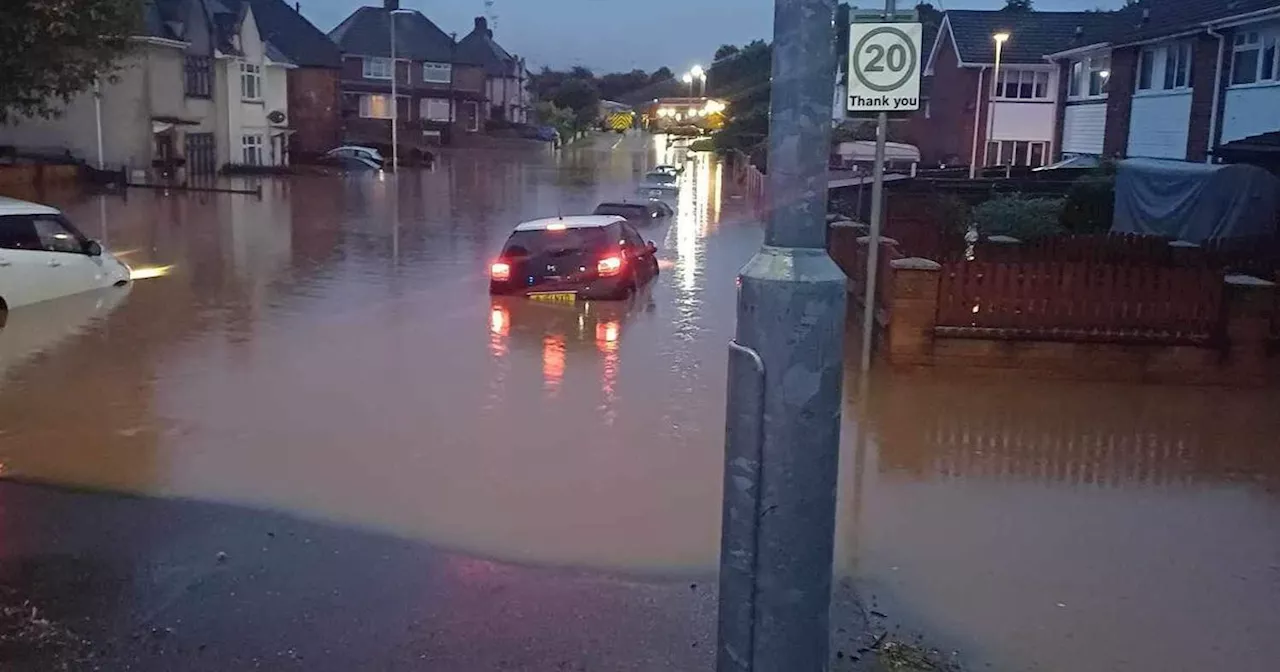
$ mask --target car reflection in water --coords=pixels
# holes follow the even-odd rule
[[[130,283],[119,287],[109,287],[42,302],[0,313],[0,381],[10,368],[36,355],[51,350],[70,337],[83,332],[115,310],[129,294],[134,284]]]
[[[652,297],[652,285],[646,285],[628,299],[620,301],[580,301],[570,304],[542,302],[518,297],[492,297],[489,319],[491,355],[504,358],[512,347],[539,351],[541,355],[544,391],[553,396],[558,392],[563,381],[567,358],[587,345],[594,345],[595,356],[603,357],[602,391],[606,401],[611,401],[615,391],[621,341],[629,321],[643,313],[652,313],[656,307]]]

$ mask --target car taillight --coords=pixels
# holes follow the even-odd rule
[[[598,261],[597,268],[599,275],[604,276],[610,276],[619,274],[623,267],[623,258],[620,256],[610,256],[602,258]]]
[[[491,265],[491,278],[496,281],[505,281],[509,280],[511,271],[510,264],[503,262],[496,262]]]

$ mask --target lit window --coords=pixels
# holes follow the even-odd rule
[[[392,63],[389,58],[369,57],[363,58],[363,77],[367,79],[381,79],[390,80],[392,77]]]
[[[360,96],[360,115],[363,118],[380,119],[392,119],[391,98],[387,95],[369,94]]]
[[[1101,96],[1107,93],[1110,74],[1110,55],[1091,58],[1089,63],[1088,96]]]
[[[447,84],[452,81],[452,65],[447,63],[441,63],[423,62],[423,81],[429,83],[442,83]]]
[[[242,99],[254,101],[261,100],[262,96],[261,77],[261,66],[248,63],[240,63]]]
[[[263,164],[263,137],[260,135],[252,134],[242,136],[242,156],[244,164],[255,166]]]

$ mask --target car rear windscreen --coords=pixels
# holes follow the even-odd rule
[[[560,230],[535,230],[514,232],[508,240],[503,252],[504,257],[522,257],[571,251],[580,252],[597,252],[605,250],[612,242],[606,228],[568,228]]]
[[[619,216],[633,220],[641,220],[646,219],[649,215],[648,210],[644,205],[632,204],[601,204],[595,209],[594,214],[599,215],[608,215]]]

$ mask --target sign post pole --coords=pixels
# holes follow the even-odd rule
[[[921,28],[920,23],[894,22],[897,17],[896,0],[886,0],[884,14],[879,17],[882,23],[855,23],[851,25],[848,110],[855,112],[878,112],[869,230],[860,367],[863,374],[870,369],[876,317],[876,299],[882,225],[884,217],[884,182],[888,112],[910,112],[918,109],[920,104]]]

